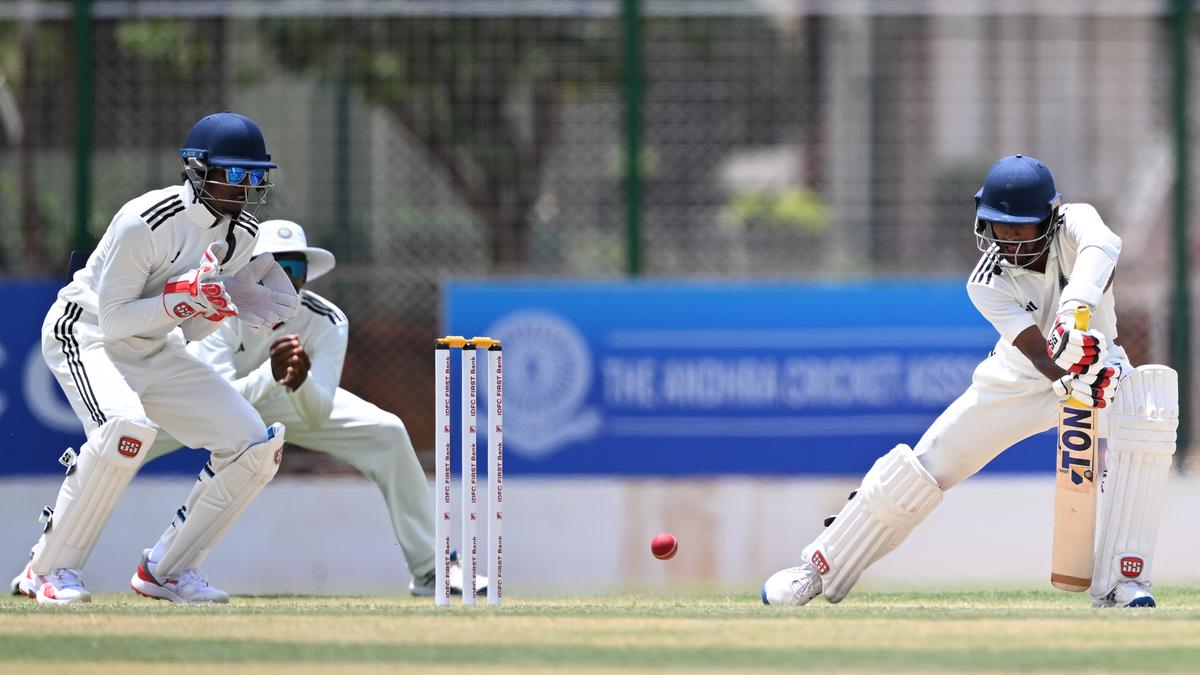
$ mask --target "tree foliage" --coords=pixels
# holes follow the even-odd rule
[[[367,102],[381,107],[412,136],[490,233],[493,266],[510,269],[526,261],[530,213],[540,191],[548,154],[556,140],[564,105],[593,88],[618,84],[619,60],[616,27],[613,21],[522,17],[405,17],[367,20],[264,19],[263,28],[276,59],[288,69],[334,79],[354,88]]]

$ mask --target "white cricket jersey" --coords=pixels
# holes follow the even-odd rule
[[[214,242],[224,240],[230,247],[221,265],[221,276],[229,276],[241,269],[252,257],[259,225],[253,216],[242,212],[235,221],[216,215],[200,202],[189,182],[144,194],[126,203],[117,213],[85,265],[59,293],[59,298],[75,304],[97,318],[101,334],[106,342],[120,341],[139,350],[160,349],[170,331],[183,324],[185,334],[198,337],[214,330],[216,324],[200,316],[181,321],[168,312],[161,298],[167,280],[200,266],[205,249]]]
[[[276,397],[288,397],[299,415],[312,430],[322,426],[328,419],[333,408],[334,395],[339,386],[348,342],[349,325],[344,313],[332,303],[312,291],[301,290],[299,309],[293,318],[273,329],[252,330],[240,322],[223,321],[217,331],[202,341],[189,343],[188,350],[207,363],[230,382],[252,405],[259,406]],[[310,359],[311,367],[307,378],[300,387],[293,391],[279,384],[273,377],[269,355],[270,345],[278,336],[298,334],[301,345]]]
[[[1046,379],[1012,343],[1027,327],[1036,326],[1044,336],[1053,328],[1060,303],[1067,300],[1078,300],[1094,306],[1090,326],[1107,337],[1110,358],[1127,359],[1123,348],[1116,344],[1117,334],[1115,303],[1111,286],[1106,287],[1120,251],[1121,241],[1105,224],[1091,204],[1064,204],[1060,210],[1061,224],[1052,244],[1044,273],[1002,264],[1000,251],[995,246],[983,255],[968,279],[967,290],[974,305],[1001,335],[994,352],[1000,360],[1022,377]],[[1097,249],[1088,260],[1112,261],[1107,264],[1087,264],[1086,269],[1076,270],[1076,261],[1087,248]]]

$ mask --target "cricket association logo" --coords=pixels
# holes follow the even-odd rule
[[[593,359],[587,344],[575,326],[564,318],[550,312],[529,310],[505,315],[488,328],[486,333],[502,340],[504,347],[505,448],[525,457],[538,458],[550,455],[571,443],[592,438],[599,432],[602,420],[597,408],[586,406],[586,399],[592,383]]]

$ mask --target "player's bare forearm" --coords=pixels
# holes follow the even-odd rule
[[[1026,356],[1038,371],[1051,381],[1058,380],[1069,373],[1056,365],[1047,352],[1046,345],[1046,339],[1040,332],[1037,326],[1030,326],[1020,332],[1013,342],[1014,346]]]

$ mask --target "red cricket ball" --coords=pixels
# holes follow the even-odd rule
[[[678,550],[678,542],[674,535],[664,532],[654,536],[651,542],[651,550],[654,556],[661,560],[668,560],[674,557]]]

